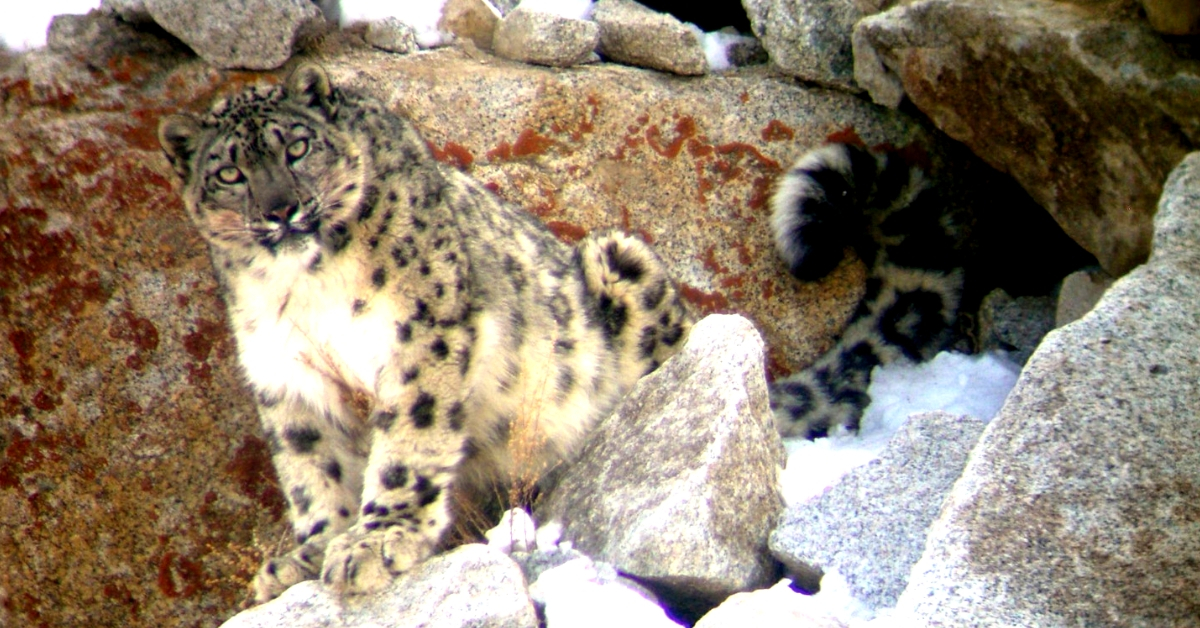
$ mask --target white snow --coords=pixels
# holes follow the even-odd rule
[[[3,9],[3,17],[0,21],[0,42],[15,50],[25,50],[45,46],[47,30],[53,17],[62,14],[84,14],[100,6],[100,0],[40,0],[36,2],[8,2]]]
[[[592,0],[522,0],[517,7],[531,11],[545,13],[571,19],[590,19],[593,8]]]
[[[733,67],[728,55],[729,48],[752,38],[738,33],[732,29],[723,29],[718,31],[703,33],[703,46],[710,71],[715,72],[721,72],[729,70]]]
[[[580,557],[546,571],[529,587],[530,596],[535,602],[544,605],[547,628],[609,628],[617,625],[623,628],[678,628],[679,624],[669,619],[663,609],[632,589],[615,582],[616,572],[609,566],[610,573],[603,573],[605,566]]]
[[[873,401],[864,413],[858,435],[841,430],[829,437],[809,441],[802,439],[785,439],[789,463],[780,479],[785,501],[789,505],[803,502],[822,493],[848,471],[877,457],[891,438],[911,414],[936,410],[971,415],[987,422],[998,412],[1006,396],[1016,382],[1019,366],[996,354],[968,355],[944,352],[928,362],[920,364],[894,364],[874,369],[868,393]]]
[[[418,45],[422,48],[431,48],[448,43],[452,40],[452,36],[439,30],[437,26],[447,0],[340,0],[341,25],[345,26],[351,23],[379,21],[385,18],[394,18],[413,28],[416,32]]]

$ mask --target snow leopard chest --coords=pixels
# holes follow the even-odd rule
[[[394,305],[379,295],[363,289],[360,269],[352,262],[328,266],[315,273],[311,269],[311,256],[302,254],[286,258],[282,256],[252,267],[232,278],[233,301],[230,309],[238,344],[239,360],[251,385],[260,393],[271,398],[304,403],[328,415],[348,420],[344,399],[347,391],[375,392],[379,380],[397,348]]]

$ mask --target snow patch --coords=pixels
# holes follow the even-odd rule
[[[0,42],[12,49],[21,51],[45,46],[48,28],[53,16],[67,14],[84,14],[99,7],[101,0],[41,0],[31,3],[8,2],[3,11],[3,19],[0,19]]]
[[[613,626],[624,628],[678,628],[679,624],[669,619],[662,608],[633,590],[616,582],[617,574],[611,566],[580,558],[544,571],[529,589],[531,599],[544,607],[547,628],[609,628]]]
[[[343,26],[356,22],[374,22],[393,17],[415,30],[418,44],[424,50],[449,43],[454,37],[438,29],[438,23],[441,19],[446,0],[397,1],[393,0],[340,0],[340,10],[341,22]]]

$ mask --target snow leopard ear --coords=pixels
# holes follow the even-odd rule
[[[195,151],[195,140],[201,129],[198,121],[193,117],[182,114],[166,116],[160,122],[158,129],[158,137],[162,148],[175,171],[183,178],[187,177]]]
[[[327,74],[323,68],[315,64],[307,63],[297,67],[288,78],[286,84],[286,92],[289,98],[307,107],[319,110],[328,119],[332,118],[336,110],[332,98],[332,87]]]

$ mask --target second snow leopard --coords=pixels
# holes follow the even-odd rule
[[[851,245],[869,269],[865,294],[836,345],[807,369],[772,384],[771,395],[780,432],[787,436],[823,437],[840,425],[856,431],[863,411],[870,401],[867,391],[873,367],[901,360],[924,361],[955,340],[955,328],[964,280],[965,238],[971,223],[939,190],[928,185],[921,170],[910,166],[897,156],[873,152],[848,144],[830,144],[808,152],[783,176],[772,199],[772,229],[778,253],[796,278],[812,282],[828,274],[842,261],[844,246]]]
[[[160,144],[181,179],[185,209],[204,237],[223,288],[242,368],[255,397],[289,509],[298,548],[266,562],[254,581],[259,602],[272,598],[294,583],[319,576],[333,588],[352,593],[376,589],[436,551],[451,523],[453,498],[492,493],[525,467],[546,470],[571,457],[591,427],[642,377],[679,349],[691,322],[662,264],[642,241],[617,233],[594,234],[572,248],[558,241],[535,217],[506,204],[461,172],[438,163],[411,123],[367,98],[334,87],[322,68],[304,64],[281,86],[250,89],[219,102],[204,117],[170,116],[159,125]]]

